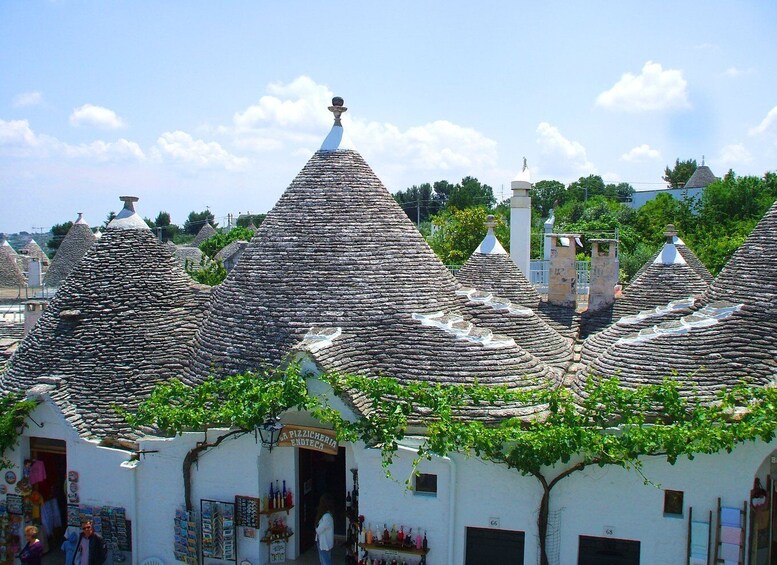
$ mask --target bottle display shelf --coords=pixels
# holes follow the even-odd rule
[[[262,510],[258,513],[261,515],[270,515],[282,512],[284,512],[288,515],[289,511],[294,508],[294,505],[284,507],[274,508],[266,510]]]
[[[385,551],[395,551],[401,553],[426,556],[429,552],[429,548],[423,549],[418,549],[415,547],[404,546],[389,544],[379,544],[373,543],[371,544],[363,543],[358,544],[362,549],[376,551],[382,550]]]
[[[273,541],[280,540],[286,541],[295,534],[291,533],[290,533],[288,534],[280,535],[270,538],[265,537],[260,540],[262,543],[269,544],[273,542]]]

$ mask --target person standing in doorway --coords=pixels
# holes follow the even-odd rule
[[[332,565],[332,549],[334,545],[334,536],[333,503],[331,498],[328,494],[324,494],[320,497],[316,519],[316,539],[319,555],[321,565]]]
[[[82,531],[79,537],[78,544],[73,559],[72,565],[101,565],[106,561],[107,555],[107,551],[103,539],[98,534],[94,532],[92,521],[87,521],[82,524]]]

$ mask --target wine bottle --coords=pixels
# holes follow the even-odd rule
[[[272,481],[270,482],[269,495],[269,505],[270,509],[273,509],[275,500]]]
[[[368,523],[368,527],[366,535],[366,543],[368,544],[372,544],[373,542],[373,533],[371,527]]]
[[[404,541],[405,536],[404,532],[403,527],[401,524],[396,536],[396,540],[399,545],[402,545]]]
[[[383,541],[385,542],[389,542],[390,540],[390,534],[386,524],[384,522]]]
[[[395,524],[393,524],[390,533],[390,540],[393,544],[397,542],[397,532]]]
[[[282,507],[284,507],[288,506],[287,503],[287,495],[286,482],[287,481],[283,480],[282,495]]]
[[[422,543],[421,530],[419,527],[418,532],[416,538],[416,549],[422,549]]]
[[[352,505],[352,499],[350,491],[347,493],[346,500],[346,512],[350,512]]]
[[[427,539],[426,532],[424,532],[424,536],[422,544],[422,548],[425,550],[428,549],[428,543]]]

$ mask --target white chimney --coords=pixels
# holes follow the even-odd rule
[[[28,280],[27,285],[30,287],[42,287],[42,267],[41,263],[39,259],[36,258],[31,260],[28,269]]]
[[[523,169],[510,184],[513,194],[511,200],[510,233],[510,255],[512,259],[528,280],[531,280],[530,265],[531,225],[531,198],[528,193],[532,186],[530,180],[530,172],[527,166],[526,160],[524,157]]]

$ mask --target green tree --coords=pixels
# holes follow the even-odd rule
[[[58,249],[66,235],[73,225],[73,221],[68,221],[61,224],[55,224],[50,231],[52,236],[47,243],[47,247],[53,250]]]
[[[246,227],[235,227],[227,232],[221,231],[207,240],[200,244],[199,248],[209,258],[214,258],[218,252],[232,242],[240,240],[249,241],[253,238],[254,232]]]
[[[695,159],[690,159],[682,161],[677,158],[675,165],[671,170],[668,165],[665,169],[663,178],[667,183],[668,187],[673,188],[683,187],[687,182],[695,171],[697,167],[697,163]]]
[[[428,183],[418,185],[414,185],[403,191],[400,191],[394,194],[394,198],[403,209],[410,219],[418,225],[425,222],[429,221],[430,217],[440,211],[444,205],[443,200],[436,195],[432,185]]]
[[[194,281],[210,286],[215,286],[222,283],[226,278],[228,274],[221,261],[217,260],[212,260],[204,255],[200,260],[199,266],[195,266],[191,261],[187,260],[184,267],[186,272]]]
[[[266,218],[266,214],[241,214],[236,221],[236,226],[244,228],[248,228],[248,226],[252,224],[258,228],[264,220]]]
[[[210,223],[213,228],[217,227],[213,214],[208,210],[203,210],[205,211],[197,212],[193,211],[189,213],[188,217],[184,224],[183,229],[185,233],[192,235],[196,235],[206,222]]]
[[[485,224],[490,211],[482,206],[459,209],[455,208],[448,209],[432,218],[433,232],[429,240],[429,244],[443,263],[450,265],[462,265],[480,244],[485,236],[487,231]],[[496,224],[495,233],[500,242],[506,242],[509,249],[509,225],[501,215],[495,215]]]
[[[114,211],[110,211],[107,215],[105,220],[103,224],[103,228],[107,228],[107,227],[110,223],[116,216],[117,215]]]
[[[567,200],[571,200],[584,201],[595,196],[600,196],[605,195],[605,184],[602,178],[598,175],[592,175],[585,177],[581,177],[576,181],[570,184],[567,188],[568,195]]]
[[[537,214],[542,218],[547,218],[551,210],[562,204],[564,204],[567,198],[567,191],[565,185],[559,181],[551,180],[542,180],[534,184],[530,192],[532,200],[532,205]]]
[[[461,182],[453,187],[449,194],[447,202],[447,207],[456,208],[460,210],[467,208],[479,206],[489,208],[493,207],[496,202],[492,189],[489,185],[483,184],[476,178],[468,176],[463,178]]]

